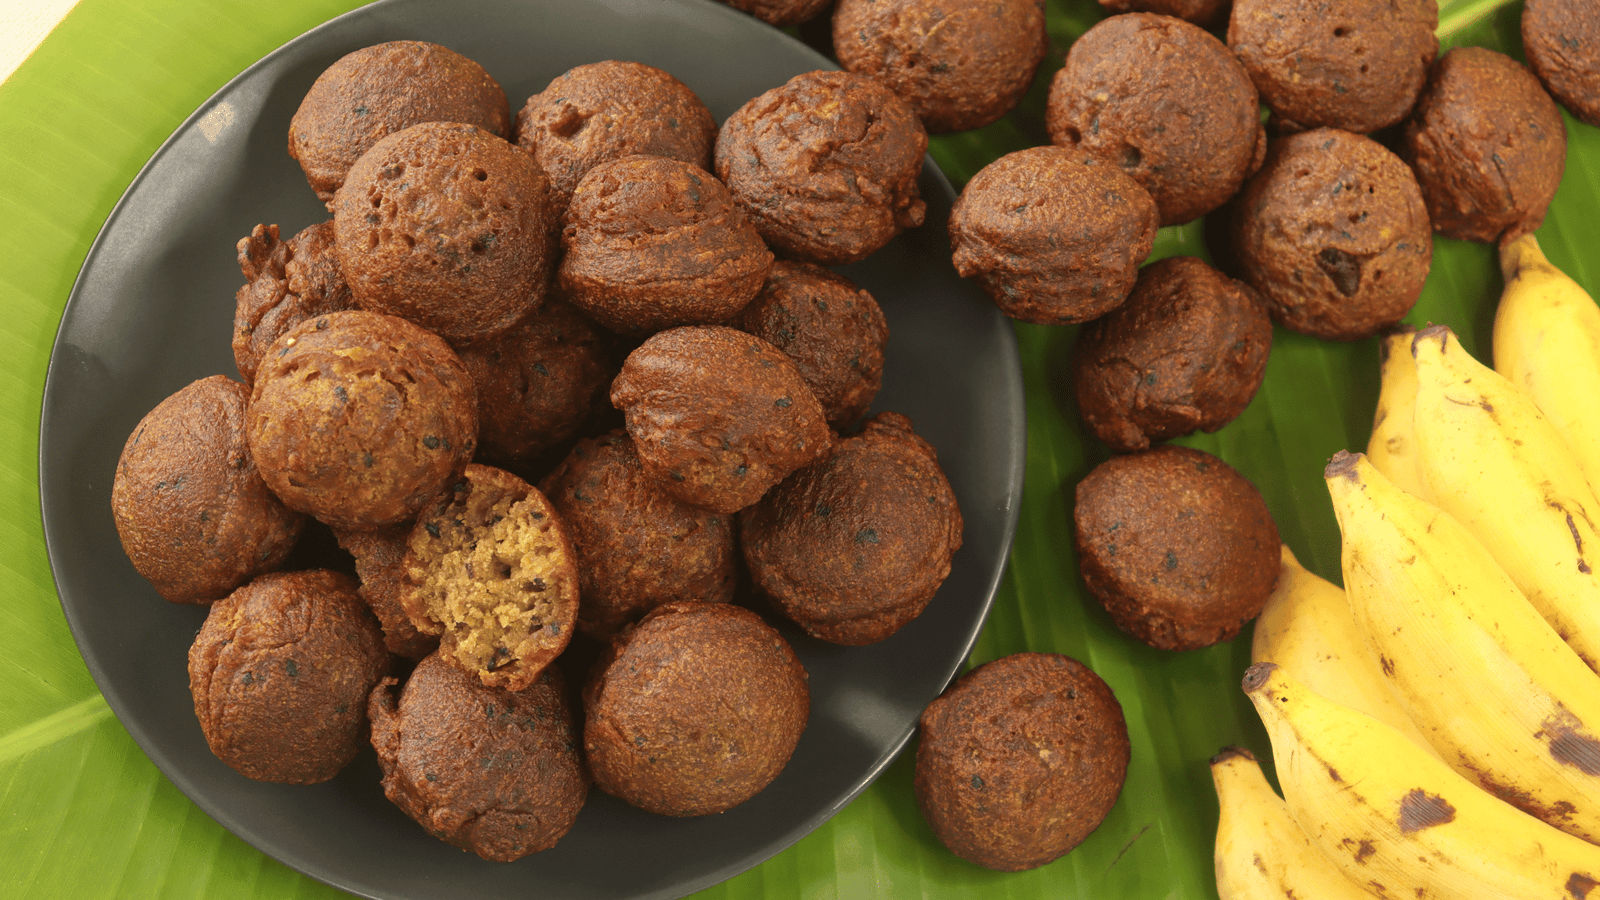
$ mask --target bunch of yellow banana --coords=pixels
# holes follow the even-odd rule
[[[1600,552],[1600,507],[1571,449],[1534,403],[1512,383],[1465,352],[1449,329],[1438,325],[1419,332],[1412,344],[1418,382],[1413,421],[1417,473],[1427,500],[1452,515],[1473,533],[1543,616],[1593,669],[1600,670]]]
[[[1600,505],[1590,480],[1600,478],[1600,309],[1578,284],[1548,263],[1531,234],[1510,242],[1501,254],[1507,281],[1497,313],[1493,338],[1498,372],[1471,358],[1448,328],[1435,325],[1411,336],[1399,332],[1385,339],[1381,391],[1367,456],[1393,483],[1451,513],[1479,539],[1543,616],[1595,671],[1600,669]]]
[[[1595,492],[1600,494],[1600,417],[1595,414],[1600,391],[1600,308],[1582,287],[1548,261],[1531,233],[1507,244],[1500,252],[1506,285],[1496,312],[1493,335],[1494,369],[1524,391],[1571,447]]]
[[[1214,863],[1220,900],[1280,900],[1297,897],[1307,900],[1368,900],[1372,894],[1349,879],[1321,852],[1291,816],[1287,806],[1267,782],[1255,757],[1245,748],[1227,747],[1211,760],[1210,766],[1221,809],[1215,845]]]
[[[1600,679],[1539,614],[1478,539],[1448,513],[1395,487],[1362,456],[1341,453],[1330,463],[1325,476],[1341,532],[1342,568],[1352,614],[1410,719],[1450,766],[1494,795],[1564,830],[1593,841],[1600,837]]]
[[[1234,896],[1343,897],[1348,882],[1377,897],[1443,900],[1547,900],[1587,898],[1600,883],[1600,847],[1554,828],[1495,798],[1416,746],[1399,731],[1363,713],[1325,699],[1305,687],[1282,666],[1259,662],[1246,671],[1243,686],[1268,729],[1287,808],[1295,823],[1345,879],[1306,880],[1290,886],[1294,894],[1239,894]]]
[[[1380,398],[1366,455],[1338,454],[1324,473],[1341,531],[1343,591],[1303,569],[1285,547],[1278,589],[1258,620],[1245,687],[1269,729],[1290,825],[1262,813],[1276,795],[1231,770],[1243,765],[1225,754],[1212,762],[1225,822],[1217,842],[1218,883],[1224,897],[1343,895],[1349,887],[1384,897],[1600,898],[1600,673],[1600,401],[1600,309],[1578,285],[1550,265],[1530,235],[1502,249],[1506,286],[1494,327],[1496,371],[1471,358],[1447,327],[1391,333],[1383,342]],[[1309,845],[1344,876],[1319,875],[1296,853]]]
[[[1383,672],[1352,612],[1344,590],[1304,568],[1287,545],[1281,547],[1281,568],[1276,588],[1255,620],[1252,647],[1252,662],[1273,662],[1285,667],[1317,694],[1361,711],[1396,728],[1431,755],[1438,755],[1409,717]]]

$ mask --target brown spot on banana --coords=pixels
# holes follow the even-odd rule
[[[1353,860],[1360,864],[1366,864],[1366,860],[1376,851],[1373,841],[1364,839],[1358,841],[1352,838],[1341,839],[1340,846],[1347,851],[1351,852]]]
[[[1600,741],[1568,731],[1553,736],[1550,742],[1550,753],[1557,761],[1573,766],[1588,775],[1600,775]]]
[[[1561,763],[1572,766],[1587,775],[1600,776],[1600,741],[1589,735],[1583,723],[1565,709],[1560,710],[1541,722],[1541,730],[1535,733],[1535,737],[1545,740],[1550,749],[1551,756]]]
[[[1576,900],[1586,900],[1589,894],[1596,886],[1600,886],[1600,882],[1590,876],[1575,872],[1571,874],[1565,886],[1569,895]]]
[[[1497,780],[1492,772],[1469,766],[1478,784],[1495,797],[1545,822],[1558,825],[1567,821],[1576,811],[1576,806],[1566,801],[1558,801],[1548,806],[1539,802],[1534,796],[1524,790]]]
[[[1328,766],[1327,769],[1331,780],[1342,783],[1342,779],[1337,769],[1332,766]]]
[[[1428,794],[1420,789],[1413,789],[1401,799],[1397,823],[1403,834],[1411,834],[1427,828],[1449,823],[1455,819],[1455,808],[1440,796]]]
[[[1379,661],[1381,669],[1386,676],[1394,677],[1395,668],[1393,660],[1384,655],[1380,655]]]

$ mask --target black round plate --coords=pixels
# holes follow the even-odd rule
[[[574,65],[606,59],[633,59],[671,71],[704,98],[719,123],[748,99],[804,71],[832,67],[824,58],[775,29],[711,0],[484,0],[470,4],[385,0],[337,18],[289,42],[240,74],[193,114],[146,164],[105,224],[85,262],[65,310],[49,368],[41,424],[41,500],[49,555],[64,610],[85,661],[115,714],[158,767],[191,799],[231,832],[287,865],[342,889],[374,898],[541,896],[547,898],[677,897],[729,878],[796,842],[860,793],[907,744],[921,710],[957,673],[975,641],[999,584],[1016,526],[1026,440],[1021,372],[1013,329],[990,302],[953,272],[945,224],[955,193],[930,160],[921,179],[929,219],[863,263],[841,269],[880,299],[891,329],[884,386],[873,409],[903,412],[937,449],[965,515],[965,540],[947,581],[921,617],[879,645],[844,649],[790,633],[811,680],[812,718],[789,765],[761,795],[723,814],[684,820],[650,815],[595,790],[572,831],[553,849],[510,864],[491,864],[432,838],[385,799],[370,749],[333,781],[313,787],[248,781],[212,757],[196,724],[186,677],[186,653],[206,610],[166,603],[137,575],[120,548],[108,500],[117,458],[128,433],[159,401],[193,380],[219,372],[236,378],[230,347],[235,290],[242,284],[233,245],[257,223],[278,223],[286,236],[328,217],[286,151],[288,120],[319,72],[351,50],[392,39],[440,42],[482,63],[503,85],[514,108]]]

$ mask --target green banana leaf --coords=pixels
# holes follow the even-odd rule
[[[0,335],[0,665],[0,898],[319,898],[347,896],[258,853],[202,814],[157,771],[110,713],[81,661],[63,618],[47,562],[40,523],[37,462],[40,401],[52,340],[74,278],[101,223],[144,162],[187,115],[236,73],[292,36],[358,5],[352,0],[279,0],[271,4],[188,0],[83,0],[0,90],[0,285],[7,325]],[[1153,650],[1120,634],[1081,587],[1069,533],[1073,486],[1107,453],[1078,426],[1065,371],[1075,329],[1019,325],[1029,419],[1027,483],[1011,566],[971,663],[1025,650],[1064,652],[1092,666],[1117,692],[1129,724],[1134,752],[1125,788],[1112,814],[1078,849],[1055,863],[1027,873],[997,874],[948,854],[923,822],[912,799],[910,754],[905,754],[864,794],[816,832],[762,865],[702,893],[706,898],[981,897],[1130,899],[1215,897],[1211,858],[1217,810],[1206,760],[1225,744],[1242,743],[1266,757],[1270,746],[1237,684],[1249,657],[1249,631],[1233,643],[1181,655]],[[1365,446],[1377,392],[1376,343],[1329,344],[1278,330],[1263,389],[1241,417],[1219,432],[1181,441],[1218,454],[1253,480],[1267,499],[1286,543],[1316,572],[1338,580],[1337,530],[1321,479],[1322,464],[1337,450]],[[1020,109],[982,130],[934,139],[931,154],[958,186],[1000,154],[1043,142],[1044,90],[1067,45],[1102,15],[1094,0],[1047,0],[1053,53]],[[1568,118],[1569,152],[1565,181],[1538,236],[1551,259],[1592,291],[1600,290],[1600,259],[1581,255],[1600,235],[1600,131]],[[1470,351],[1485,355],[1501,278],[1489,247],[1438,239],[1428,286],[1409,320],[1452,324]],[[1439,30],[1446,46],[1478,43],[1521,58],[1518,1],[1446,0]],[[1200,224],[1161,231],[1155,255],[1205,254]]]

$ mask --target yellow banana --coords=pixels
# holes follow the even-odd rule
[[[1285,667],[1312,690],[1336,702],[1358,709],[1400,730],[1430,754],[1438,754],[1412,722],[1384,676],[1352,614],[1344,590],[1302,567],[1286,544],[1281,549],[1281,566],[1278,584],[1255,621],[1252,648],[1252,662],[1272,661]]]
[[[1417,470],[1425,487],[1422,496],[1454,517],[1482,542],[1526,597],[1590,667],[1600,672],[1600,535],[1594,524],[1600,508],[1569,448],[1529,398],[1465,351],[1448,328],[1434,325],[1418,333],[1412,344],[1418,379],[1415,415]],[[1600,415],[1600,397],[1594,397],[1593,412]]]
[[[1507,244],[1500,252],[1505,285],[1496,313],[1493,332],[1494,368],[1530,397],[1575,453],[1593,491],[1600,495],[1600,418],[1595,407],[1600,396],[1600,308],[1592,297],[1576,282],[1548,261],[1531,233]]]
[[[1287,806],[1267,782],[1254,756],[1245,748],[1229,747],[1211,759],[1210,766],[1220,806],[1214,861],[1219,900],[1283,900],[1287,897],[1323,900],[1367,900],[1374,895],[1351,881],[1316,847],[1290,815]]]
[[[1552,828],[1484,792],[1383,723],[1310,692],[1281,667],[1264,662],[1248,668],[1242,684],[1266,726],[1287,805],[1294,819],[1345,876],[1382,897],[1430,900],[1572,900],[1587,897],[1600,882],[1600,847]],[[1305,897],[1322,896],[1308,887]]]
[[[1417,330],[1408,326],[1385,335],[1380,342],[1380,391],[1371,435],[1367,447],[1367,454],[1372,463],[1392,482],[1402,489],[1412,493],[1419,493],[1420,489],[1416,472],[1413,421],[1414,400],[1417,384],[1415,365],[1411,355],[1411,341]]]
[[[1600,681],[1527,602],[1481,544],[1450,515],[1391,485],[1362,455],[1337,454],[1325,473],[1342,537],[1342,567],[1351,610],[1412,721],[1451,767],[1498,797],[1562,829],[1593,841],[1600,833]]]

